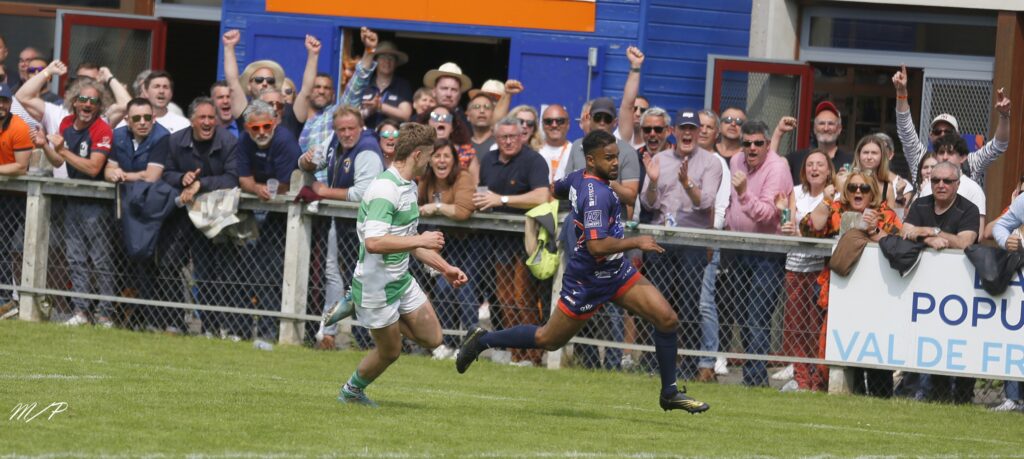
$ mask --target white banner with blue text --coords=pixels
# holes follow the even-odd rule
[[[928,250],[923,253],[915,270],[903,277],[891,267],[877,246],[872,244],[867,246],[851,275],[844,278],[832,272],[827,327],[826,360],[853,366],[904,369],[927,373],[960,374],[981,377],[1024,380],[1024,277],[1018,271],[1002,296],[991,296],[982,289],[974,268],[962,251],[955,250],[942,252]]]

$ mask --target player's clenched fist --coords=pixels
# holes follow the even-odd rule
[[[429,231],[421,234],[420,237],[422,241],[421,247],[426,249],[438,251],[442,249],[444,245],[444,237],[443,233],[436,231]]]

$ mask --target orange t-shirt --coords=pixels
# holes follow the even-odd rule
[[[11,118],[7,128],[0,131],[0,165],[10,164],[15,162],[14,152],[18,151],[31,150],[34,146],[30,136],[30,131],[28,125],[18,116],[11,114]]]

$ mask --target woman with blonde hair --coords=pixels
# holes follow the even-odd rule
[[[898,176],[891,172],[889,164],[890,156],[887,152],[888,148],[883,138],[873,134],[861,138],[855,149],[853,165],[854,170],[870,171],[880,187],[880,194],[878,198],[887,203],[888,208],[895,210],[897,203],[897,193],[894,186]],[[845,183],[844,179],[840,180]]]
[[[509,112],[509,115],[518,119],[524,136],[524,144],[528,146],[535,151],[539,151],[543,146],[543,140],[537,125],[539,117],[537,110],[528,105],[518,105]]]
[[[857,221],[856,228],[864,230],[872,241],[876,242],[888,235],[901,235],[902,223],[896,214],[881,197],[882,188],[871,171],[854,168],[842,188],[839,200],[825,199],[800,221],[800,231],[804,236],[824,238],[839,236],[844,215],[853,214]],[[853,384],[853,392],[885,397],[890,397],[893,392],[892,370],[876,370],[856,368]],[[818,281],[823,288],[818,304],[827,310],[828,302],[828,290],[830,271],[825,269]],[[822,344],[825,331],[823,327],[819,339]]]

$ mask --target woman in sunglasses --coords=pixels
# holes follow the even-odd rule
[[[418,202],[421,217],[443,217],[457,221],[467,220],[475,210],[472,199],[476,183],[469,172],[461,167],[456,155],[456,146],[448,139],[437,139],[427,170],[419,181]],[[453,289],[442,276],[437,276],[433,292],[438,319],[444,329],[472,330],[478,323],[477,305],[472,280],[460,289]],[[448,227],[445,231],[445,255],[450,260],[460,260],[465,267],[473,265],[472,257],[477,246],[472,246],[468,239],[469,233]],[[452,358],[459,345],[459,337],[445,335],[442,345],[434,349],[433,354],[437,360]]]
[[[387,169],[391,164],[394,158],[398,135],[401,121],[393,118],[388,118],[377,125],[376,131],[379,141],[379,146],[381,150],[384,162],[384,168]]]
[[[838,201],[832,201],[828,196],[807,215],[800,222],[801,233],[806,236],[823,238],[839,236],[844,214],[852,213],[859,216],[856,227],[867,232],[872,241],[876,242],[888,235],[899,235],[902,230],[902,224],[895,212],[891,210],[881,196],[880,186],[873,173],[854,168],[843,187]],[[893,391],[892,371],[863,369],[855,370],[867,372],[867,386],[857,381],[865,381],[864,375],[854,377],[853,393],[865,393],[885,397],[891,396]],[[822,319],[823,323],[827,322],[828,288],[831,271],[825,268],[817,281],[822,288],[818,304],[826,311]],[[825,329],[822,327],[819,337],[819,346],[823,346]],[[818,347],[819,356],[824,354],[824,347]],[[819,367],[818,371],[825,371]]]
[[[479,164],[476,151],[470,142],[470,130],[461,117],[455,115],[447,108],[443,106],[433,106],[417,119],[416,122],[428,125],[436,130],[438,140],[450,140],[455,148],[455,153],[461,168],[466,169],[474,179],[479,177]]]
[[[800,221],[800,234],[811,237],[833,237],[839,234],[843,214],[850,211],[861,215],[856,228],[866,230],[872,241],[876,242],[886,235],[898,235],[902,229],[902,223],[896,214],[882,198],[881,186],[871,171],[859,169],[855,167],[841,188],[839,201],[834,201],[827,197]]]
[[[524,145],[527,145],[535,151],[539,151],[543,146],[543,142],[540,131],[537,127],[538,118],[539,118],[537,111],[531,106],[527,105],[519,105],[512,109],[509,114],[519,120],[520,126],[522,130],[524,138]]]
[[[789,253],[786,260],[785,290],[788,294],[784,316],[783,354],[788,356],[818,358],[818,349],[819,334],[824,320],[824,311],[817,306],[820,295],[818,279],[825,268],[825,257],[793,253]],[[835,174],[833,162],[821,149],[814,149],[804,158],[800,174],[800,184],[796,185],[787,200],[781,195],[776,203],[783,213],[781,228],[782,234],[792,236],[801,236],[799,222],[827,199],[832,200],[835,196],[834,178]],[[784,386],[782,391],[827,391],[827,371],[811,364],[795,363],[793,370],[794,379]]]

